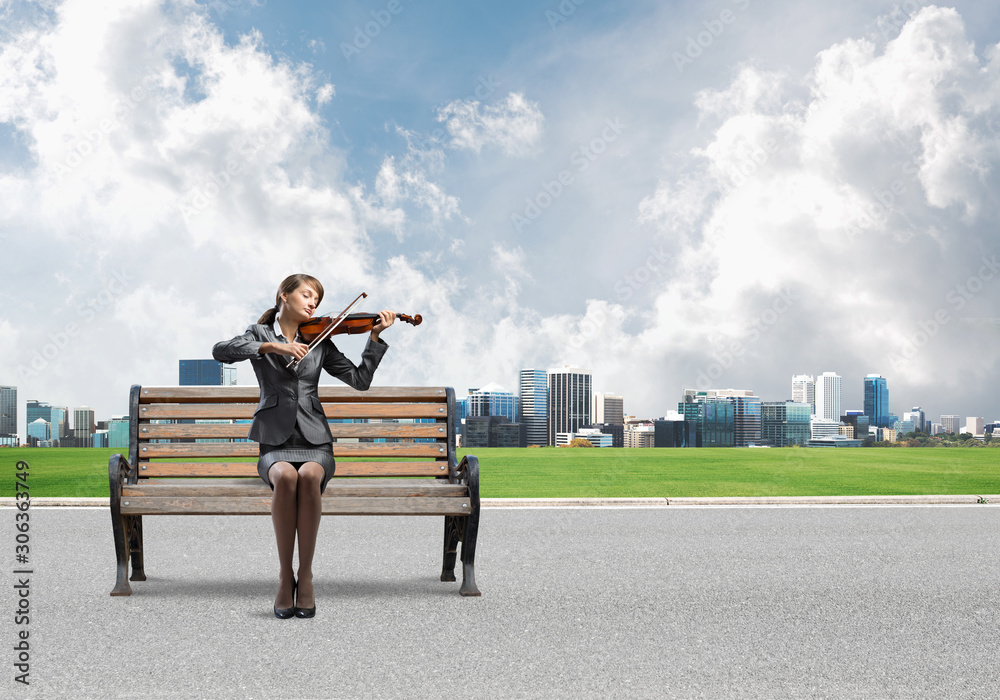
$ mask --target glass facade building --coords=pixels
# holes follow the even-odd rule
[[[477,389],[470,389],[466,400],[465,417],[498,416],[503,416],[512,422],[518,422],[519,416],[517,396],[496,384],[490,384]]]
[[[864,415],[868,416],[870,427],[891,427],[889,420],[887,379],[877,374],[868,374],[864,380]]]
[[[735,406],[729,399],[709,397],[706,392],[687,391],[682,402],[678,403],[678,411],[686,420],[695,422],[696,428],[696,447],[735,447]]]
[[[520,401],[520,422],[524,425],[526,445],[548,445],[548,405],[547,393],[548,383],[546,371],[537,369],[521,369],[519,381]]]
[[[179,386],[219,386],[236,384],[236,368],[231,365],[226,365],[213,359],[201,359],[197,360],[179,360]]]
[[[761,439],[763,443],[778,447],[785,447],[793,445],[806,446],[811,438],[811,421],[812,405],[804,402],[764,402],[761,406]]]

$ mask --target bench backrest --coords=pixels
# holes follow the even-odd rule
[[[138,478],[256,476],[257,443],[247,440],[251,420],[259,402],[259,388],[252,386],[198,386],[146,387],[134,385],[130,395],[130,464],[138,466]],[[343,421],[329,424],[334,438],[333,450],[337,463],[335,476],[448,476],[448,464],[455,464],[455,393],[451,387],[373,387],[363,392],[340,386],[319,386],[318,391],[327,419]],[[359,458],[382,458],[389,461],[351,461]],[[230,461],[248,457],[246,462]]]

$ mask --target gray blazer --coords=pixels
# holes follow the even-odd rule
[[[373,374],[388,346],[380,338],[378,343],[368,342],[363,352],[360,366],[355,366],[328,338],[315,348],[293,369],[285,368],[293,357],[270,353],[260,356],[259,349],[264,342],[281,342],[271,325],[253,324],[242,335],[217,343],[213,348],[213,356],[218,362],[231,363],[249,359],[255,372],[260,389],[260,398],[248,436],[251,440],[270,445],[281,445],[291,436],[297,418],[303,436],[313,444],[332,443],[332,435],[317,392],[321,369],[358,390],[367,390],[372,382]]]

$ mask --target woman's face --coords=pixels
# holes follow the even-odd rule
[[[295,317],[301,322],[311,317],[315,311],[320,299],[315,289],[307,283],[302,283],[295,290],[290,293],[282,294],[282,314],[288,313],[291,316]]]

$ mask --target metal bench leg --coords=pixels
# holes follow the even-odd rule
[[[142,523],[142,515],[135,516],[126,516],[126,530],[129,534],[129,549],[131,554],[132,572],[130,580],[135,581],[146,581],[146,576],[144,570]]]
[[[456,581],[454,570],[456,562],[457,548],[457,544],[461,538],[463,531],[462,518],[455,516],[445,516],[444,541],[444,553],[442,573],[440,580],[451,582]]]
[[[127,522],[131,517],[121,515],[121,485],[127,481],[130,466],[121,454],[111,455],[109,466],[110,507],[117,564],[117,570],[116,583],[110,595],[115,596],[128,596],[132,593],[128,580],[128,571],[131,523]]]
[[[128,542],[126,536],[126,526],[125,519],[120,513],[120,508],[116,502],[117,499],[112,498],[111,510],[113,525],[113,537],[115,546],[117,562],[117,574],[116,583],[110,595],[115,596],[126,596],[131,595],[131,589],[128,580],[128,565],[129,555]]]
[[[463,596],[480,596],[481,594],[476,584],[474,569],[475,552],[479,521],[478,509],[464,519],[464,532],[462,538],[461,558],[463,565],[463,582],[459,592]]]

